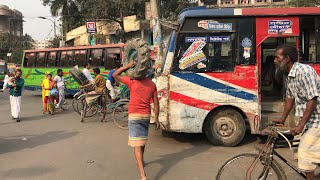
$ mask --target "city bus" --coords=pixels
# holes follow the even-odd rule
[[[55,77],[58,68],[63,70],[66,81],[67,88],[66,93],[69,94],[75,94],[79,88],[79,84],[74,80],[69,72],[71,68],[77,65],[80,69],[84,68],[85,63],[90,63],[91,67],[91,72],[93,76],[92,68],[96,67],[100,68],[102,75],[107,79],[108,72],[112,69],[116,67],[116,61],[122,60],[125,44],[108,44],[106,45],[83,46],[73,47],[68,47],[54,48],[31,50],[24,50],[22,61],[22,65],[23,77],[25,80],[25,89],[34,91],[35,90],[41,90],[41,83],[44,77],[45,72],[49,72]]]
[[[168,47],[168,51],[161,69],[161,74],[156,80],[160,105],[160,115],[159,120],[164,130],[168,131],[192,133],[205,133],[208,139],[215,145],[230,146],[236,146],[243,138],[247,128],[254,134],[264,133],[269,122],[280,118],[283,110],[285,90],[283,79],[275,76],[274,54],[278,46],[285,44],[291,44],[299,50],[300,62],[310,64],[320,74],[320,7],[278,8],[209,9],[204,7],[196,7],[182,11],[179,15],[178,20],[179,26],[176,31],[172,32]],[[285,124],[285,128],[294,127],[296,119],[293,112],[291,112]]]

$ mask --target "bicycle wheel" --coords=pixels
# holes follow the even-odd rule
[[[78,106],[77,108],[78,104],[78,97],[74,97],[72,101],[72,106],[74,111],[77,112],[78,112]]]
[[[99,108],[98,104],[94,103],[90,105],[88,105],[85,99],[85,96],[80,96],[82,97],[77,98],[77,103],[76,107],[77,111],[76,112],[81,116],[87,117],[91,117],[95,115],[96,115],[99,110]],[[86,106],[86,112],[83,114],[81,114],[81,111],[84,110],[85,104]]]
[[[113,110],[113,120],[114,122],[119,128],[124,129],[128,129],[128,102],[121,102],[117,104]]]
[[[217,180],[228,180],[232,179],[241,180],[251,180],[262,179],[261,177],[266,169],[266,164],[262,157],[260,157],[260,158],[255,165],[251,164],[256,161],[259,156],[258,154],[252,154],[246,153],[248,154],[241,154],[234,157],[229,160],[220,168],[216,177]],[[286,180],[285,172],[283,170],[279,164],[274,160],[273,160],[266,178],[264,179],[273,180]],[[252,165],[251,169],[249,169],[253,171],[247,176],[247,172],[251,165]]]

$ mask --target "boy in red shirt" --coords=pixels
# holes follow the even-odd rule
[[[153,100],[155,117],[156,129],[159,129],[160,126],[158,118],[159,114],[159,103],[157,95],[157,90],[156,86],[150,79],[146,78],[141,79],[137,80],[133,80],[128,76],[121,76],[121,73],[129,69],[130,68],[134,67],[135,63],[136,62],[132,61],[128,64],[120,68],[113,73],[113,77],[118,81],[122,82],[128,86],[130,90],[130,100],[129,104],[128,117],[129,137],[128,144],[134,148],[134,152],[137,163],[141,176],[142,180],[146,179],[146,174],[144,168],[144,164],[143,157],[145,146],[147,139],[151,113],[151,109],[150,105],[152,99]]]

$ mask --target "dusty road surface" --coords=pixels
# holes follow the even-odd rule
[[[21,123],[17,123],[11,119],[8,92],[0,93],[0,180],[7,180],[96,180],[124,180],[139,179],[139,174],[136,167],[132,149],[127,146],[127,131],[117,128],[111,120],[111,116],[106,117],[111,121],[105,123],[98,122],[98,117],[92,117],[84,123],[80,123],[80,118],[71,108],[71,99],[67,99],[66,111],[58,112],[54,115],[43,115],[41,111],[41,97],[39,92],[30,92],[24,91],[22,101]],[[220,166],[228,159],[238,154],[246,152],[255,152],[255,146],[261,146],[261,140],[256,136],[248,134],[238,147],[229,148],[212,146],[206,139],[203,134],[194,134],[172,133],[164,137],[160,131],[155,131],[152,125],[145,155],[147,177],[151,179],[172,179],[195,180],[214,179]],[[297,174],[287,171],[291,179],[298,179]],[[282,152],[292,159],[290,152],[286,149],[281,149]]]

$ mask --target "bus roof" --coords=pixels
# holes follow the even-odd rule
[[[182,24],[185,19],[185,18],[192,17],[208,17],[212,16],[219,17],[224,17],[245,16],[282,16],[287,15],[285,16],[296,15],[320,15],[320,7],[306,7],[272,8],[234,8],[214,9],[210,9],[203,6],[199,6],[201,7],[195,7],[182,10],[178,17],[178,24]]]
[[[106,48],[111,47],[109,48],[116,47],[124,47],[127,45],[125,44],[122,43],[118,44],[108,44],[102,45],[86,46],[75,46],[69,47],[53,48],[40,49],[30,50],[24,50],[25,53],[40,52],[56,51],[63,50],[74,50],[91,49],[102,48]]]

